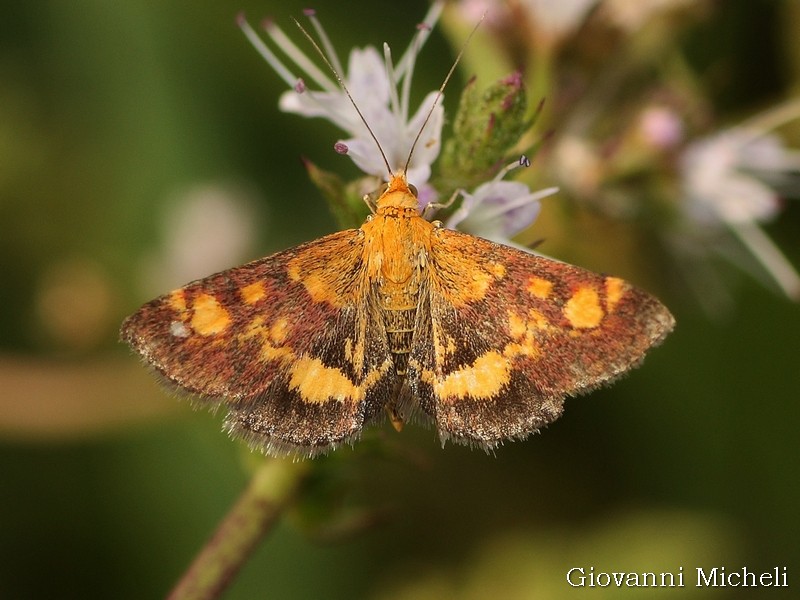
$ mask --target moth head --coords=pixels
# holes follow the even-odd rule
[[[404,169],[393,174],[388,183],[381,188],[383,190],[376,204],[378,208],[390,206],[401,208],[411,208],[418,209],[418,192],[416,187],[408,183]]]

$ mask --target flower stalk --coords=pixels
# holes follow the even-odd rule
[[[301,489],[309,471],[308,463],[279,459],[265,459],[253,476],[243,493],[168,596],[168,600],[213,600],[221,596],[264,536],[268,533]]]

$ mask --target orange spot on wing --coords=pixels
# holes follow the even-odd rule
[[[527,319],[516,313],[509,313],[509,332],[511,336],[515,341],[506,345],[503,350],[503,355],[508,358],[511,359],[521,356],[526,357],[534,357],[538,355],[540,351],[540,347],[536,339],[535,332],[547,326],[548,322],[546,318],[539,312],[531,309],[527,315]]]
[[[200,294],[194,299],[192,307],[194,312],[192,317],[191,324],[192,328],[198,333],[205,336],[215,335],[222,332],[228,328],[231,320],[228,311],[223,308],[214,297],[208,294]]]
[[[327,302],[334,306],[341,306],[341,297],[335,288],[330,285],[330,280],[317,274],[312,274],[302,275],[301,269],[293,269],[290,273],[291,278],[301,282],[314,302]]]
[[[606,277],[605,281],[606,293],[606,311],[610,314],[614,309],[625,293],[627,285],[623,280],[615,277]]]
[[[286,339],[289,328],[289,322],[284,318],[280,318],[271,325],[269,332],[269,336],[271,341],[278,345],[283,344]]]
[[[321,403],[333,400],[341,402],[355,400],[360,400],[360,389],[338,369],[326,366],[318,359],[305,356],[300,358],[292,365],[289,386],[298,392],[303,401],[310,403]]]
[[[571,296],[564,307],[563,313],[571,326],[578,329],[591,328],[598,327],[604,316],[604,312],[600,305],[598,292],[593,288],[589,287],[581,287]]]
[[[528,315],[529,320],[528,325],[529,328],[540,329],[546,329],[550,324],[550,323],[546,316],[540,312],[534,309],[530,309]]]
[[[468,397],[482,399],[489,399],[494,396],[510,381],[511,367],[510,361],[496,350],[486,352],[477,358],[472,365],[461,368],[448,374],[442,379],[433,381],[434,394],[443,399],[453,398],[458,399]]]
[[[326,366],[321,360],[308,356],[301,356],[292,364],[289,385],[291,389],[296,390],[303,401],[309,403],[322,403],[333,400],[340,402],[358,402],[362,401],[367,390],[382,377],[391,365],[391,361],[387,359],[380,369],[375,369],[358,385],[352,381],[338,368]]]
[[[169,306],[178,313],[183,312],[187,310],[187,307],[185,297],[185,293],[183,289],[177,289],[170,293],[169,298]]]
[[[250,304],[254,304],[263,298],[266,292],[263,281],[257,281],[240,289],[241,296],[245,303]]]
[[[490,263],[490,269],[495,278],[502,279],[505,275],[506,271],[506,267],[501,263],[497,262]]]
[[[553,284],[551,281],[533,276],[528,280],[527,291],[534,296],[541,299],[546,299],[550,294],[552,290]]]
[[[294,360],[295,356],[292,348],[288,346],[274,345],[272,343],[279,344],[284,340],[278,342],[273,336],[281,334],[280,320],[270,328],[265,325],[263,316],[259,316],[252,320],[245,330],[238,337],[239,342],[245,342],[252,338],[257,338],[261,344],[259,358],[263,361],[267,362],[274,361],[280,361],[286,363]]]
[[[454,306],[458,307],[471,302],[483,299],[489,289],[495,281],[495,277],[490,272],[480,269],[471,271],[469,270],[472,265],[466,264],[461,265],[455,265],[459,273],[466,273],[464,276],[459,278],[457,286],[449,282],[448,286],[450,293],[448,298]]]
[[[527,332],[527,324],[524,318],[515,312],[509,310],[508,315],[508,319],[509,333],[513,339],[519,339]]]
[[[352,302],[354,293],[360,282],[359,276],[352,267],[361,260],[362,246],[358,237],[360,232],[348,230],[318,240],[305,248],[287,263],[287,273],[291,281],[302,284],[309,295],[314,302],[324,302],[335,308],[340,308]]]

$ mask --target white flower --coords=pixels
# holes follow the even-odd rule
[[[307,11],[331,65],[339,73],[363,116],[380,144],[393,172],[401,170],[405,165],[412,145],[437,95],[435,91],[428,94],[414,115],[410,114],[410,88],[416,58],[443,9],[443,2],[435,2],[430,9],[409,48],[397,63],[393,63],[389,47],[384,44],[384,58],[373,46],[351,50],[346,72],[342,67],[327,36],[311,10]],[[267,61],[292,89],[281,96],[280,106],[283,110],[309,117],[326,117],[351,136],[337,142],[363,172],[386,179],[389,175],[383,159],[366,126],[334,77],[327,75],[314,65],[275,24],[267,23],[264,28],[270,38],[320,90],[315,92],[308,88],[305,79],[297,76],[282,63],[244,19],[240,18],[239,23],[246,36]],[[438,157],[444,112],[440,102],[434,110],[416,147],[407,175],[409,180],[418,186],[428,181],[433,161]]]
[[[456,6],[457,13],[462,20],[468,23],[477,23],[483,18],[488,25],[500,27],[507,23],[511,16],[511,8],[506,1],[490,0],[459,0]]]
[[[668,14],[694,4],[694,0],[603,0],[602,9],[609,20],[617,26],[627,32],[635,32],[647,25],[648,21],[656,17]]]
[[[767,172],[782,168],[783,156],[779,140],[772,135],[754,139],[747,131],[731,129],[694,142],[687,147],[681,158],[681,169],[687,214],[696,222],[706,225],[764,222],[772,219],[780,210],[777,196],[773,189],[757,178],[753,172],[756,167]],[[774,164],[768,159],[771,154]]]
[[[520,5],[526,10],[533,21],[539,34],[558,39],[562,38],[570,34],[581,26],[589,12],[600,0],[520,0]]]
[[[246,191],[223,183],[212,182],[204,184],[197,184],[179,191],[164,201],[165,211],[162,222],[164,243],[158,251],[150,254],[143,259],[141,269],[142,286],[148,294],[165,289],[172,289],[186,282],[240,263],[251,253],[256,239],[255,199]]]
[[[500,243],[525,250],[529,250],[511,241],[513,237],[531,225],[540,212],[540,200],[557,192],[558,188],[553,187],[534,192],[525,184],[517,181],[503,181],[502,177],[517,164],[505,168],[494,180],[478,186],[472,193],[461,192],[462,204],[450,217],[445,225],[449,228],[453,228]]]
[[[734,233],[779,285],[788,296],[800,299],[800,276],[759,225],[773,219],[781,209],[780,199],[773,186],[787,183],[792,173],[800,170],[800,153],[786,148],[778,137],[752,127],[739,126],[699,140],[689,145],[683,154],[680,165],[683,190],[683,211],[689,222],[706,230],[724,227]]]

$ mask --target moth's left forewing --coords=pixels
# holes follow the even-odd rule
[[[675,324],[671,314],[657,299],[618,278],[608,277],[451,230],[436,229],[429,259],[427,324],[421,324],[411,356],[409,378],[421,408],[434,420],[442,438],[491,448],[505,439],[525,437],[560,416],[564,398],[593,389],[637,365],[650,347],[660,342]]]
[[[363,284],[363,236],[357,229],[340,232],[283,252],[198,280],[144,305],[123,324],[122,337],[176,389],[188,392],[197,401],[228,408],[226,424],[231,433],[272,454],[318,455],[358,436],[364,425],[380,415],[393,384],[385,339],[371,314],[369,296]]]

